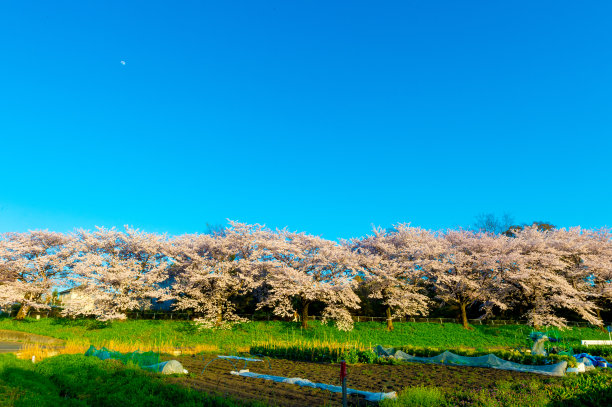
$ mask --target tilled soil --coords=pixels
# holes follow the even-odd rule
[[[433,365],[429,364],[407,363],[399,365],[362,364],[348,366],[347,386],[352,389],[376,392],[401,391],[404,387],[419,386],[429,386],[457,390],[463,390],[495,387],[497,381],[534,380],[551,381],[556,379],[536,374],[505,371],[487,368]],[[215,356],[207,355],[203,360],[201,356],[182,356],[176,357],[190,373],[195,373],[196,377],[178,377],[168,379],[191,387],[198,390],[242,400],[258,400],[273,406],[306,406],[341,405],[341,394],[290,384],[273,382],[268,380],[231,375],[230,371],[235,369],[229,361],[219,359],[212,362],[203,373],[204,366]],[[267,362],[249,362],[248,369],[252,372],[287,377],[299,377],[318,383],[340,385],[339,373],[340,369],[339,364],[332,364],[290,361],[282,359],[270,359],[270,368]],[[364,406],[369,404],[361,397],[349,396],[349,404],[355,406]],[[244,362],[234,361],[239,370],[244,367]]]

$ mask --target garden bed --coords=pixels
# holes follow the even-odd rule
[[[427,365],[412,363],[395,365],[360,364],[348,366],[348,387],[358,390],[377,392],[400,391],[406,387],[421,386],[437,387],[450,391],[493,389],[498,381],[535,380],[546,382],[554,382],[557,378],[541,377],[535,374],[512,372],[485,368]],[[234,376],[229,373],[235,368],[227,361],[219,360],[212,362],[202,374],[205,365],[216,355],[207,355],[204,361],[201,356],[186,356],[176,357],[192,375],[168,379],[201,391],[223,395],[229,395],[242,400],[258,400],[272,405],[285,406],[302,406],[339,405],[342,396],[322,390],[300,387],[296,385],[272,382],[258,379]],[[271,369],[267,363],[251,362],[247,367],[253,372],[288,377],[300,377],[314,382],[339,385],[339,364],[299,362],[282,359],[270,359]],[[351,405],[368,405],[364,399],[356,397],[350,397]]]

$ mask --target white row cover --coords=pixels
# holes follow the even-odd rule
[[[553,376],[564,376],[567,366],[567,362],[563,361],[555,364],[547,365],[526,365],[504,360],[492,354],[476,357],[461,356],[448,351],[432,357],[419,357],[410,355],[400,350],[396,350],[393,348],[385,348],[379,345],[374,348],[374,352],[379,356],[392,357],[396,359],[412,362],[440,364],[459,365],[477,367],[487,367],[497,369],[541,374]]]

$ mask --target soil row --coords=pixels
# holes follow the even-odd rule
[[[438,387],[451,390],[462,390],[492,388],[500,381],[512,381],[524,379],[535,379],[552,382],[555,378],[529,373],[513,372],[486,368],[408,363],[399,365],[360,364],[348,366],[347,386],[354,389],[375,392],[400,392],[404,387],[423,386]],[[322,390],[254,378],[250,378],[231,375],[229,371],[236,370],[230,361],[218,359],[209,364],[203,372],[204,367],[215,356],[207,355],[204,359],[200,356],[184,356],[176,357],[190,373],[194,373],[197,377],[170,378],[169,380],[181,383],[198,390],[236,398],[242,400],[258,400],[272,405],[292,407],[305,406],[340,405],[342,395]],[[339,364],[329,364],[291,361],[282,359],[270,359],[270,367],[267,362],[249,362],[248,369],[252,372],[287,377],[298,377],[317,383],[340,385]],[[352,395],[349,400],[351,405],[368,405],[365,399]],[[243,368],[244,362],[235,364],[239,368]]]

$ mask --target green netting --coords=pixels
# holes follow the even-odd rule
[[[125,364],[129,362],[136,364],[142,368],[160,363],[160,354],[152,351],[146,352],[138,351],[123,353],[117,351],[113,351],[103,347],[103,348],[98,349],[93,346],[91,346],[85,353],[86,356],[95,356],[102,360],[111,359],[119,360]]]
[[[125,353],[114,351],[104,348],[98,349],[93,346],[91,346],[85,353],[86,356],[95,356],[102,360],[113,359],[118,360],[126,364],[130,362],[135,364],[143,369],[164,374],[184,374],[189,373],[183,367],[181,363],[175,360],[166,361],[162,362],[159,353],[151,352],[153,351],[145,352],[137,351]]]

